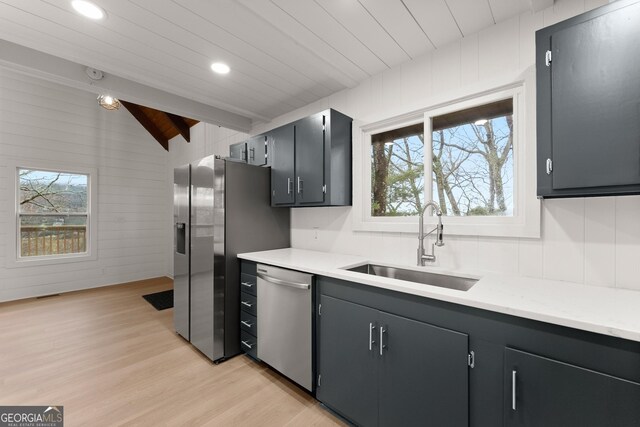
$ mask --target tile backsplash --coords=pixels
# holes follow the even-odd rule
[[[581,283],[588,285],[640,290],[640,196],[544,200],[542,208],[542,237],[538,239],[510,238],[495,238],[464,236],[445,236],[445,247],[436,248],[437,260],[434,265],[450,269],[500,273]],[[292,210],[292,247],[323,251],[332,251],[363,256],[375,261],[412,265],[416,263],[417,233],[410,234],[351,231],[351,208],[306,208]]]

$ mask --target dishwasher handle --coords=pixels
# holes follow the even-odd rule
[[[310,284],[306,283],[299,283],[287,281],[275,278],[258,272],[258,277],[268,282],[278,285],[286,286],[298,289],[305,290],[310,289]]]

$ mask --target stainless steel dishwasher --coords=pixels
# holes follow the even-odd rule
[[[257,264],[257,305],[258,341],[257,352],[258,358],[271,366],[295,382],[308,390],[312,391],[312,378],[313,374],[312,363],[312,275],[270,266]]]

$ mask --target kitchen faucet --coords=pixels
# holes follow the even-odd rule
[[[435,246],[439,247],[444,246],[443,237],[443,226],[441,218],[442,216],[442,212],[439,206],[434,201],[428,201],[420,213],[419,220],[419,232],[418,236],[419,244],[417,251],[417,266],[424,266],[426,261],[433,262],[436,260],[435,251]],[[424,232],[424,214],[427,208],[432,207],[435,213],[438,217],[438,223],[435,228],[427,233]],[[425,254],[424,244],[424,240],[426,237],[436,231],[436,238],[435,242],[432,246],[430,254]]]

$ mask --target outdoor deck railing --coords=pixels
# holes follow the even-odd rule
[[[86,225],[64,225],[62,226],[21,226],[20,230],[21,234],[21,257],[79,253],[86,252]]]

